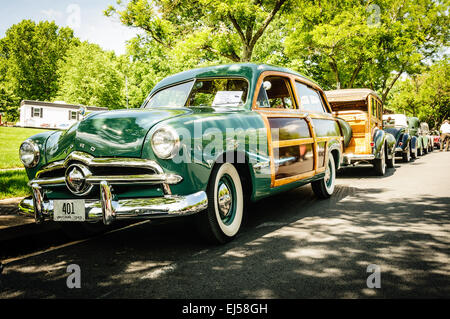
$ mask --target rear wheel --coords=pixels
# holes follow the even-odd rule
[[[380,176],[384,176],[386,171],[386,159],[385,152],[383,149],[381,153],[381,158],[373,160],[375,161],[373,162],[376,174]]]
[[[238,232],[241,226],[243,215],[244,198],[242,184],[237,170],[231,163],[225,163],[213,169],[207,190],[208,200],[208,208],[196,216],[196,220],[198,229],[205,239],[211,242],[218,243],[225,243],[233,239]]]
[[[328,162],[327,165],[324,178],[318,180],[311,183],[314,193],[320,198],[325,199],[329,198],[333,194],[335,186],[336,174],[336,170],[334,158],[332,154],[329,154]]]

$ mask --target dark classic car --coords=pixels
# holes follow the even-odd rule
[[[383,109],[381,100],[375,92],[369,89],[344,89],[325,92],[335,115],[345,120],[350,124],[352,131],[352,137],[349,145],[345,148],[342,165],[354,165],[360,163],[372,163],[378,175],[384,175],[386,171],[386,167],[393,168],[395,164],[394,148],[395,144],[395,137],[383,130],[382,115]]]
[[[231,240],[240,229],[246,203],[309,183],[317,196],[327,198],[332,195],[345,141],[349,141],[351,129],[345,121],[335,118],[321,88],[310,80],[290,70],[266,65],[250,64],[233,64],[191,70],[168,77],[155,86],[140,109],[92,113],[65,131],[40,133],[25,141],[20,148],[20,156],[26,168],[33,194],[32,198],[25,199],[20,205],[23,210],[34,215],[37,223],[48,219],[60,222],[63,227],[90,231],[119,219],[147,219],[177,216],[193,215],[200,232],[208,239],[221,243]]]
[[[384,114],[383,117],[383,123],[385,130],[390,133],[394,136],[396,140],[395,153],[396,156],[401,156],[404,162],[409,162],[411,158],[416,158],[418,150],[417,145],[417,137],[410,134],[410,130],[408,124],[408,120],[406,116],[402,114]]]

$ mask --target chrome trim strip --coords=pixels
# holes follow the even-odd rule
[[[104,215],[106,222],[110,221],[126,219],[147,219],[186,216],[198,213],[206,209],[208,205],[208,201],[206,192],[202,191],[192,194],[183,196],[177,196],[167,195],[162,197],[148,198],[140,198],[113,200],[113,194],[110,187],[109,194],[106,185],[104,189],[100,191],[105,193],[100,200],[85,200],[86,222],[96,222],[104,220]],[[43,219],[53,220],[53,214],[54,200],[42,201],[42,215]],[[36,210],[32,198],[24,198],[18,206],[24,213],[29,213]],[[105,204],[103,202],[112,204]]]
[[[107,166],[112,167],[124,167],[143,168],[150,169],[154,170],[157,174],[164,174],[163,170],[160,165],[156,162],[152,160],[143,159],[135,158],[96,158],[89,154],[83,152],[75,151],[67,156],[65,160],[55,162],[51,163],[46,166],[41,170],[37,172],[36,177],[38,177],[45,172],[68,167],[69,161],[78,161],[88,166],[95,167]]]
[[[157,174],[153,175],[147,174],[142,175],[138,175],[96,176],[87,176],[86,180],[88,183],[96,185],[101,183],[101,181],[105,181],[115,185],[126,184],[132,183],[135,184],[176,184],[182,181],[183,179],[181,176],[172,174]],[[65,177],[57,177],[55,178],[48,178],[34,179],[29,182],[28,185],[36,184],[40,186],[61,186],[65,185]]]

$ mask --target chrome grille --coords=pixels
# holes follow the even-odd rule
[[[99,185],[103,181],[107,182],[112,185],[141,184],[162,184],[166,194],[171,194],[169,184],[176,184],[182,181],[182,177],[174,174],[165,174],[160,165],[154,161],[145,159],[133,158],[95,158],[89,154],[81,152],[72,152],[64,160],[51,163],[47,165],[37,172],[35,179],[30,181],[30,186],[35,185],[44,187],[61,186],[66,184],[66,169],[71,165],[75,163],[82,163],[88,168],[90,172],[85,178],[86,182],[92,185]]]

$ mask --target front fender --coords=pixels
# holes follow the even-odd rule
[[[419,146],[420,148],[418,138],[415,136],[413,136],[410,141],[410,145],[412,150],[415,151]]]
[[[423,137],[421,136],[420,135],[417,139],[418,143],[417,147],[419,148],[423,148],[424,146],[423,141]]]
[[[401,149],[402,147],[403,151],[407,150],[407,148],[411,139],[411,136],[407,133],[406,132],[403,136],[402,140],[402,144]]]

